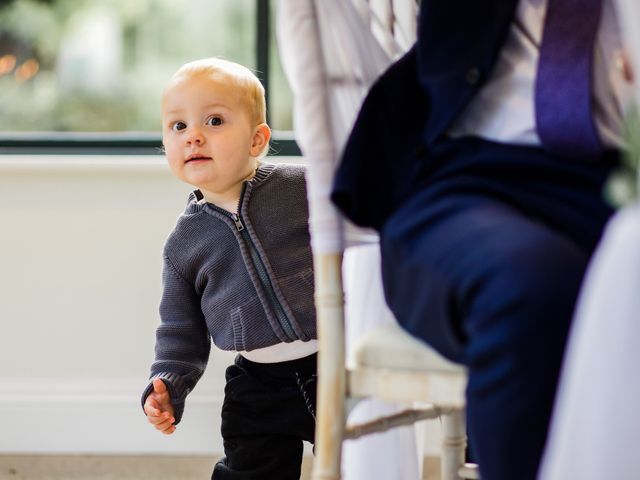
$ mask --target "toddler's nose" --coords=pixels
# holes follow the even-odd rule
[[[190,130],[190,131],[186,137],[186,141],[188,145],[200,145],[204,143],[204,137],[199,129],[194,128]]]

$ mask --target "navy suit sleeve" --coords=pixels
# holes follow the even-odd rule
[[[331,199],[350,220],[359,225],[379,229],[392,211],[407,197],[419,171],[425,151],[422,147],[422,134],[429,108],[418,80],[416,46],[395,63],[374,83],[363,104],[347,143],[335,176]]]

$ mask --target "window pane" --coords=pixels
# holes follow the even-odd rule
[[[222,56],[255,70],[255,37],[256,9],[255,0],[57,0],[15,0],[1,3],[0,12],[0,131],[59,131],[110,132],[137,131],[160,132],[160,98],[163,87],[170,75],[184,62],[208,56]]]
[[[293,105],[293,95],[281,65],[278,50],[276,34],[276,6],[277,2],[272,1],[270,15],[270,47],[269,70],[269,91],[270,125],[272,129],[286,131],[293,130],[293,122],[292,117]]]

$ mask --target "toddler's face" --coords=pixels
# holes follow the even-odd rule
[[[184,77],[174,82],[165,93],[162,104],[163,143],[170,168],[176,177],[198,188],[204,192],[219,193],[226,192],[242,183],[243,179],[250,175],[255,165],[250,158],[259,154],[253,146],[256,126],[251,124],[249,112],[241,101],[238,87],[230,83],[201,74],[196,76]]]

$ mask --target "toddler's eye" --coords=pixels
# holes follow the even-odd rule
[[[174,123],[173,123],[172,127],[171,127],[173,131],[177,132],[185,129],[186,128],[186,124],[184,122],[178,121]]]
[[[212,116],[207,119],[206,124],[210,126],[218,126],[222,125],[223,122],[221,117],[216,116]]]

